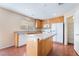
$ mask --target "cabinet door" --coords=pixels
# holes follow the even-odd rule
[[[42,20],[36,20],[36,28],[42,28],[43,27],[43,23]]]
[[[38,42],[39,41],[35,40],[29,38],[29,40],[27,40],[26,53],[27,56],[37,56],[38,54]]]
[[[19,35],[15,32],[14,33],[14,37],[15,41],[14,44],[15,42],[15,47],[18,47]]]
[[[17,45],[22,46],[26,44],[26,36],[22,34],[23,35],[19,35],[19,44]]]
[[[53,36],[53,40],[52,41],[56,42],[57,40],[57,36],[55,36],[57,35]]]

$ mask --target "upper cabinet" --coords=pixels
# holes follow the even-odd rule
[[[46,19],[42,20],[38,19],[36,19],[36,28],[41,29],[45,26],[43,25],[49,24],[49,28],[50,26],[50,24],[55,23],[64,23],[64,16],[59,16],[61,17],[57,17],[44,20]]]
[[[44,24],[48,24],[55,23],[63,23],[64,21],[64,16],[60,16],[60,17],[51,18],[46,20],[44,20]]]
[[[64,21],[64,16],[62,16],[58,17],[49,19],[49,23],[63,23]]]
[[[36,20],[36,28],[40,29],[43,28],[43,20]]]

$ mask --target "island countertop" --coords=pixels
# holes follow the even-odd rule
[[[35,39],[33,38],[38,39],[44,39],[49,37],[52,36],[52,37],[56,35],[57,34],[50,33],[52,32],[48,33],[44,33],[35,31],[34,32],[22,31],[16,31],[15,33],[19,34],[17,35],[23,35],[27,37],[25,38],[31,38]]]
[[[38,40],[44,39],[55,36],[57,34],[47,33],[42,33],[38,34],[30,34],[25,36],[30,40],[30,39],[33,40],[40,39]]]

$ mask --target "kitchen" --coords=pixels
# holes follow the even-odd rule
[[[63,40],[63,28],[64,26],[63,27],[64,17],[63,16],[57,17],[56,18],[48,19],[49,20],[43,21],[43,20],[37,20],[35,21],[36,22],[36,29],[40,31],[20,31],[19,32],[18,31],[13,34],[15,35],[15,47],[19,47],[24,45],[27,44],[27,46],[28,48],[27,48],[27,54],[29,51],[28,50],[30,50],[31,51],[31,49],[33,50],[33,46],[32,46],[34,42],[32,42],[32,44],[28,42],[30,41],[30,38],[31,40],[35,39],[35,37],[38,37],[41,40],[41,39],[47,39],[47,38],[50,38],[52,42],[50,42],[52,44],[53,40],[54,42],[61,43],[61,44],[64,44],[64,40]],[[30,45],[31,45],[31,48],[30,48]],[[38,51],[35,49],[35,51]],[[32,52],[30,52],[30,55]],[[44,45],[45,46],[47,43]],[[60,41],[59,38],[60,38]],[[35,36],[33,37],[33,36]],[[29,41],[28,40],[29,39]],[[46,46],[46,47],[48,47]],[[50,51],[50,49],[49,50]],[[32,28],[32,27],[31,28]],[[30,37],[29,36],[30,36]],[[28,38],[29,37],[29,38]],[[52,37],[52,38],[51,37]],[[37,39],[36,39],[37,40]],[[27,42],[27,43],[26,43]],[[37,45],[37,44],[36,44]],[[29,45],[29,46],[28,46]],[[50,46],[50,45],[49,45]],[[48,48],[47,48],[48,49]],[[52,48],[51,48],[52,49]],[[42,49],[41,49],[42,50]],[[45,49],[46,50],[46,49]],[[46,51],[45,52],[46,52]],[[35,53],[35,52],[34,52]],[[48,54],[48,53],[47,53]],[[33,55],[33,54],[32,54]],[[41,54],[42,55],[42,54]],[[44,54],[43,55],[44,55]],[[46,54],[45,55],[46,55]]]
[[[68,37],[66,29],[67,28],[66,25],[68,25],[66,23],[65,20],[67,20],[67,17],[66,16],[68,16],[68,14],[67,15],[64,15],[62,14],[66,10],[64,9],[64,11],[63,11],[63,9],[61,10],[61,7],[63,8],[63,6],[60,6],[58,4],[37,4],[37,9],[34,8],[33,11],[30,9],[28,9],[33,7],[30,7],[30,5],[32,6],[33,4],[21,4],[22,6],[26,5],[28,8],[27,9],[23,9],[23,7],[21,9],[17,9],[19,5],[19,4],[13,4],[14,5],[16,6],[16,8],[12,8],[11,6],[12,6],[12,4],[9,5],[8,7],[4,7],[7,6],[7,4],[4,4],[2,5],[2,4],[0,4],[2,7],[0,8],[0,17],[1,19],[0,19],[0,48],[2,50],[6,48],[10,48],[12,50],[11,48],[14,48],[15,49],[14,52],[16,49],[19,49],[23,47],[25,47],[24,53],[22,55],[28,55],[29,56],[30,55],[30,56],[39,56],[42,55],[42,56],[47,56],[49,52],[51,52],[51,50],[56,50],[52,52],[52,56],[54,54],[60,52],[60,54],[56,54],[56,55],[64,55],[63,52],[62,51],[66,49],[69,49],[70,48],[71,49],[71,47],[73,47],[73,45],[68,45],[67,39],[66,39],[67,37],[66,37],[66,34]],[[32,13],[34,13],[33,11],[36,10],[35,12],[38,12],[38,10],[39,8],[38,8],[38,5],[40,8],[42,8],[46,6],[47,7],[45,10],[44,9],[41,11],[42,12],[40,18],[37,15],[36,13],[32,15]],[[22,10],[27,10],[28,11],[28,13],[25,13],[31,15],[31,16],[34,16],[35,14],[36,18],[30,17],[25,15],[25,14],[19,13],[21,11],[24,13],[24,11],[22,11]],[[56,5],[58,9],[55,9],[59,11],[56,11],[56,13],[53,14],[53,18],[52,15],[50,14],[52,10],[52,8],[51,7],[53,6],[54,8],[56,8]],[[75,44],[74,44],[74,47],[76,51],[78,51],[78,48],[77,47],[78,47],[78,41],[76,41],[74,40]],[[73,13],[73,11],[71,11],[71,13],[67,12],[72,15],[69,15],[69,16],[74,16],[75,18],[74,19],[78,19],[76,18],[76,15],[78,15],[78,14],[75,14],[75,15],[71,14],[71,13]],[[73,5],[75,5],[75,4],[64,4],[64,7],[67,7],[69,5],[70,7],[69,8],[71,7],[71,5],[73,6]],[[72,54],[70,54],[70,55],[76,55],[76,53],[72,52],[72,50],[69,50],[70,51],[70,53],[72,53]],[[67,51],[67,54],[64,51],[65,55],[69,55],[69,52]],[[46,17],[44,19],[42,18],[44,15],[46,15]],[[51,16],[50,18],[46,18],[47,17],[47,15],[49,16],[49,15]],[[50,9],[50,12],[48,11],[46,12],[46,10]],[[18,54],[15,52],[13,55]],[[45,14],[42,13],[45,11],[46,13]],[[11,7],[13,10],[9,9]],[[57,12],[60,12],[60,13],[56,14]],[[58,49],[62,49],[59,51]],[[7,53],[5,53],[4,55],[6,54],[7,55]],[[36,4],[33,5],[36,6]],[[42,5],[42,7],[39,6]],[[55,10],[53,9],[55,13]],[[70,9],[67,9],[67,10],[70,10]],[[31,10],[31,13],[29,12]],[[40,13],[37,14],[40,15]],[[5,22],[6,19],[7,21]],[[14,11],[16,9],[16,11]],[[61,13],[60,11],[62,11]],[[62,48],[61,46],[63,46]],[[73,49],[73,51],[75,50]],[[29,5],[29,7],[28,6]],[[47,13],[47,15],[46,14]],[[7,29],[5,30],[5,29]],[[32,40],[34,40],[32,41]],[[27,51],[25,52],[25,51]],[[21,53],[19,52],[19,53]],[[56,52],[54,53],[54,52]],[[61,53],[63,53],[61,54]],[[55,6],[55,7],[54,6]],[[28,11],[29,10],[29,11]],[[19,11],[19,12],[18,11]],[[30,14],[29,14],[30,13]],[[60,14],[60,15],[59,15]],[[57,16],[56,16],[57,15]],[[77,26],[77,25],[76,25]],[[72,37],[72,36],[71,36]],[[75,38],[74,38],[75,39]],[[77,43],[76,43],[77,42]],[[60,45],[60,46],[59,46]],[[69,47],[70,46],[70,47]],[[27,48],[28,47],[28,48]],[[41,48],[40,48],[41,47]],[[62,50],[63,49],[63,50]],[[22,51],[22,50],[21,50]],[[3,51],[4,52],[4,51]],[[61,51],[61,52],[60,52]],[[12,53],[12,52],[11,53]],[[10,55],[10,54],[9,55]]]

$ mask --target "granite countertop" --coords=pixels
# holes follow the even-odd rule
[[[24,34],[28,32],[26,31],[16,31],[15,33],[20,34]]]
[[[57,34],[48,33],[44,33],[40,32],[42,33],[35,31],[31,32],[25,31],[16,31],[15,33],[19,34],[20,35],[25,35],[27,37],[25,38],[31,40],[35,40],[40,39],[38,40],[44,39],[55,36]],[[31,34],[28,34],[29,33]]]
[[[39,34],[34,34],[26,35],[27,39],[32,40],[37,40],[37,39],[41,40],[51,37],[55,36],[57,34],[47,33],[43,33]]]
[[[33,32],[29,31],[31,32],[25,31],[17,31],[14,33],[21,34],[33,34],[38,33],[36,34],[40,33],[42,32],[32,31]]]

